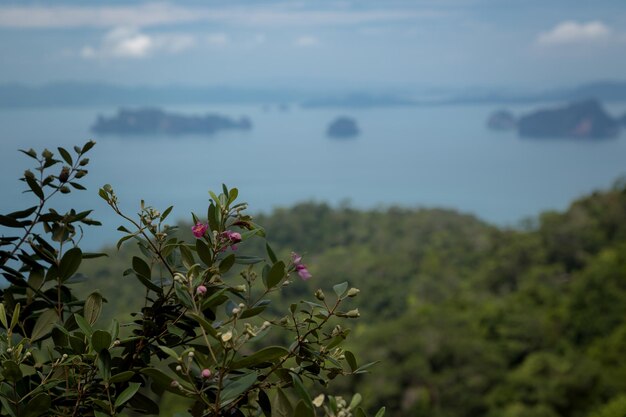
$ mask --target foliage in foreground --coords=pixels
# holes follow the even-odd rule
[[[88,211],[59,213],[47,205],[53,196],[84,189],[79,180],[87,174],[87,153],[95,143],[73,148],[75,155],[59,147],[60,160],[51,152],[22,151],[37,162],[36,174],[27,170],[22,179],[38,203],[27,209],[0,216],[1,227],[18,232],[0,237],[0,268],[9,285],[1,290],[0,319],[0,414],[16,417],[57,416],[114,416],[128,413],[159,414],[158,400],[166,391],[187,400],[191,416],[333,416],[366,415],[359,405],[361,398],[357,393],[350,403],[335,396],[312,396],[306,384],[324,387],[337,376],[363,374],[371,364],[359,365],[353,353],[340,347],[349,333],[343,322],[359,317],[358,310],[344,305],[360,291],[344,282],[333,287],[332,296],[316,290],[314,299],[290,304],[283,315],[273,314],[268,296],[301,283],[292,279],[293,275],[307,281],[311,275],[299,254],[291,254],[287,261],[280,260],[263,238],[264,230],[245,214],[246,204],[237,202],[238,190],[225,188],[220,195],[211,194],[206,221],[195,215],[192,241],[181,240],[165,222],[172,207],[160,212],[142,203],[138,216],[130,216],[120,210],[115,192],[107,184],[98,193],[127,224],[118,228],[124,234],[117,247],[134,240],[140,249],[123,275],[134,275],[143,288],[133,296],[143,298],[143,306],[126,321],[111,320],[104,327],[97,325],[107,294],[92,292],[83,299],[75,289],[85,277],[79,273],[83,260],[103,255],[82,252],[79,245],[83,225],[97,225]],[[264,242],[262,254],[241,254],[238,247],[256,239]],[[271,339],[274,331],[287,332],[288,339]],[[288,340],[288,344],[266,345],[267,340]]]

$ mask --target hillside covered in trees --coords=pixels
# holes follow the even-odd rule
[[[361,317],[348,340],[362,362],[380,361],[371,373],[344,385],[346,392],[360,391],[372,409],[385,405],[390,416],[469,417],[623,417],[626,413],[626,185],[617,183],[610,191],[598,192],[574,202],[566,212],[544,212],[522,230],[500,229],[473,217],[446,210],[390,208],[383,210],[361,211],[348,207],[332,208],[323,204],[306,203],[255,217],[255,222],[264,226],[275,251],[286,257],[292,249],[304,254],[313,279],[287,287],[290,301],[321,286],[325,291],[344,279],[362,291],[358,300]],[[111,249],[109,259],[94,260],[85,272],[92,280],[91,289],[99,287],[109,302],[107,310],[123,314],[135,301],[136,288],[140,288],[133,278],[122,276],[133,246],[126,244],[119,253]],[[240,251],[254,250],[243,241]],[[179,228],[190,236],[189,224]]]

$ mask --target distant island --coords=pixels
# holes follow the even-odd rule
[[[357,136],[360,132],[356,122],[353,118],[343,116],[337,118],[330,123],[327,129],[327,136],[333,138],[352,138]]]
[[[510,112],[506,110],[500,110],[495,112],[489,117],[487,121],[487,125],[490,129],[499,131],[506,130],[511,130],[516,128],[517,123],[514,115]]]
[[[190,115],[190,116],[166,112],[157,108],[141,108],[139,109],[119,109],[117,115],[109,118],[99,115],[95,124],[91,127],[91,131],[98,134],[120,134],[125,135],[158,134],[174,135],[193,134],[211,135],[223,130],[249,130],[253,126],[247,117],[243,117],[238,120],[215,114],[207,114],[203,116]]]
[[[618,135],[620,128],[620,121],[608,114],[596,99],[588,99],[581,101],[574,102],[562,107],[538,110],[523,116],[515,123],[515,118],[509,111],[497,111],[488,118],[487,125],[491,130],[503,130],[517,128],[520,137],[539,138],[577,138],[596,139],[611,138]]]

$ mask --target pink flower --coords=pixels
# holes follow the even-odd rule
[[[202,238],[209,226],[200,222],[197,222],[195,226],[192,226],[192,231],[193,235],[197,238]]]
[[[232,250],[237,250],[237,246],[234,244],[241,242],[242,238],[240,233],[228,230],[226,231],[225,231],[221,234],[223,238],[224,238],[229,242],[227,246],[230,246]]]
[[[292,262],[296,265],[300,264],[302,259],[302,256],[294,252],[291,253],[292,258]]]
[[[210,370],[208,369],[203,369],[201,373],[201,376],[206,379],[210,378],[212,374]]]
[[[311,278],[312,276],[305,265],[300,263],[296,265],[296,270],[298,274],[302,280],[307,280]]]
[[[202,295],[203,295],[207,292],[207,288],[203,285],[199,285],[196,290],[197,294]]]

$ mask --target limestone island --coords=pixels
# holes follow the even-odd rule
[[[360,132],[356,122],[353,118],[343,116],[337,118],[330,123],[327,129],[327,136],[333,138],[352,138],[357,136]]]
[[[487,121],[487,127],[492,130],[503,131],[512,130],[516,128],[517,122],[515,116],[510,112],[506,110],[498,110],[490,115]]]
[[[539,110],[520,118],[518,124],[519,135],[523,137],[540,138],[556,138],[560,137],[594,139],[611,138],[617,136],[620,128],[618,120],[608,114],[597,100],[591,99],[572,103],[564,107],[559,108]]]
[[[252,124],[246,116],[237,120],[215,114],[207,114],[203,116],[189,116],[166,112],[157,108],[141,108],[139,109],[119,109],[117,115],[109,118],[99,115],[96,122],[91,128],[92,132],[99,134],[139,135],[152,134],[179,135],[192,134],[211,135],[223,130],[251,130]]]

